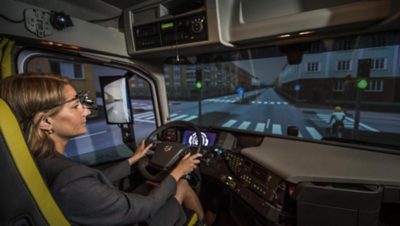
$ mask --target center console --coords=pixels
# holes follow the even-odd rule
[[[281,214],[286,190],[286,182],[279,177],[263,168],[256,163],[237,154],[233,153],[225,153],[225,160],[229,168],[233,175],[233,177],[228,175],[222,175],[220,179],[226,184],[242,198],[254,208],[257,212],[271,221],[278,222]]]

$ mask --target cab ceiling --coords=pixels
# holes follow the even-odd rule
[[[126,8],[143,2],[147,0],[16,0],[22,2],[39,7],[51,10],[58,12],[62,12],[73,17],[88,21],[99,21],[98,24],[104,26],[119,29],[119,20],[118,16],[122,15],[122,10]],[[104,21],[102,21],[111,18],[115,19]]]

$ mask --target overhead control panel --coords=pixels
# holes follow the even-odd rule
[[[205,12],[202,12],[191,15],[177,18],[162,20],[157,22],[133,27],[134,39],[134,44],[135,50],[142,50],[162,47],[166,46],[177,45],[181,44],[201,41],[208,40],[207,19]]]
[[[215,0],[195,0],[191,1],[181,0],[149,0],[124,10],[124,18],[125,34],[129,55],[153,56],[162,54],[164,56],[174,56],[179,48],[179,54],[185,54],[185,49],[190,49],[191,54],[200,53],[208,49],[203,47],[222,47],[224,42],[220,40],[220,31],[222,26],[218,21]]]

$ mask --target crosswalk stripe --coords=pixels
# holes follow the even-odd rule
[[[151,111],[149,112],[145,112],[137,114],[134,114],[134,117],[146,117],[150,115],[154,115],[155,114]]]
[[[313,127],[306,127],[306,129],[308,132],[312,137],[312,138],[320,140],[322,137],[318,131]]]
[[[263,123],[257,123],[255,130],[255,131],[260,132],[264,132],[265,125],[267,124]]]
[[[346,116],[346,117],[344,121],[345,128],[354,128],[354,119],[351,118]],[[332,115],[326,114],[317,114],[318,117],[327,123],[329,123],[331,116]],[[369,126],[365,124],[360,122],[359,125],[364,128],[371,131],[375,132],[379,132],[380,131],[376,129]]]
[[[205,99],[204,101],[210,102],[227,103],[233,103],[240,102],[240,98],[229,99],[227,98],[213,98],[209,99]],[[274,104],[281,105],[288,105],[288,102],[282,101],[275,101],[277,102],[271,101],[253,101],[255,100],[251,101],[251,104],[260,104],[269,105],[267,104],[274,105]]]
[[[237,128],[242,129],[247,129],[251,123],[252,122],[247,121],[243,121],[245,122],[242,122],[240,126]]]
[[[270,120],[269,118],[267,121],[266,129],[267,128],[268,129],[269,128]]]
[[[186,121],[190,121],[197,118],[199,116],[195,115],[192,115],[194,116],[191,116],[182,120]]]
[[[237,120],[230,120],[228,121],[221,126],[223,127],[231,127],[235,122],[236,124]]]
[[[302,131],[298,131],[298,137],[302,138],[303,136],[301,132]]]
[[[317,114],[318,117],[324,121],[328,123],[329,123],[330,116],[325,114]]]
[[[171,118],[171,121],[175,121],[186,117],[189,115],[184,114],[182,115]]]
[[[138,118],[133,119],[137,122],[143,122],[155,124],[155,121],[153,120],[149,120]]]
[[[277,124],[273,124],[272,127],[272,133],[275,134],[282,135],[282,132],[281,125]]]
[[[362,123],[359,123],[359,125],[371,131],[375,132],[379,132],[379,130],[373,128]],[[350,118],[345,118],[348,120],[352,122],[353,124],[354,122],[354,120]]]

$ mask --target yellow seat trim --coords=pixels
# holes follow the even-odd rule
[[[15,41],[7,39],[8,38],[4,38],[0,39],[0,47],[1,73],[1,78],[5,78],[11,75],[12,73],[11,54],[11,52],[15,43]]]
[[[18,123],[11,110],[7,104],[0,98],[0,129],[7,145],[10,150],[10,154],[22,178],[36,202],[43,216],[51,226],[65,226],[70,225],[55,202],[38,170],[38,169],[30,154],[27,146],[25,142]]]
[[[196,213],[194,213],[191,218],[188,222],[187,226],[195,226],[197,224],[198,218]]]

